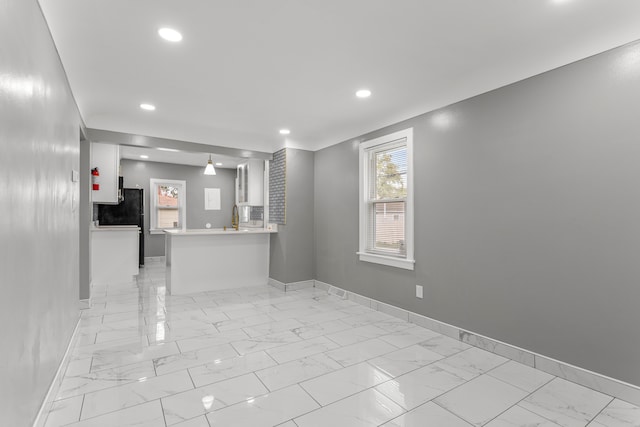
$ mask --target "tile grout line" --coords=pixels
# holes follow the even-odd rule
[[[188,374],[194,388],[195,389],[199,388],[196,386],[192,376],[189,370],[189,368],[184,369],[186,370]]]
[[[534,394],[552,381],[558,377],[554,377],[552,378],[532,391],[505,410],[501,412],[491,419],[487,423],[492,421],[496,419],[500,416],[514,407],[517,406],[521,408],[555,424],[555,422],[544,417],[519,405],[523,401]],[[496,379],[506,384],[513,385],[492,376],[491,377]],[[519,387],[513,386],[521,390]],[[525,391],[527,390],[522,390]]]
[[[501,382],[504,384],[514,387],[524,392],[528,393],[527,396],[533,393],[556,378],[556,377],[550,374],[552,378],[547,381],[543,384],[535,389],[535,390],[531,392],[513,384],[509,383],[506,381],[489,374],[493,371],[513,361],[513,360],[507,358],[506,361],[498,365],[483,373],[483,375],[488,375],[492,378]],[[522,364],[524,366],[530,366]],[[514,363],[519,363],[518,361]],[[496,353],[491,353],[494,354]],[[534,369],[536,368],[531,368]]]
[[[521,399],[521,401],[512,406],[510,409],[517,406],[519,408],[535,416],[537,416],[541,418],[546,421],[550,422],[553,424],[558,426],[559,427],[563,427],[559,425],[554,421],[546,417],[536,413],[520,405],[522,401]]]
[[[409,412],[409,411],[395,401],[379,391],[374,389],[379,385],[384,383],[377,384],[366,388],[332,402],[325,405],[320,405],[320,407],[308,413],[314,412],[338,403],[345,400],[364,392],[371,390],[380,394],[391,401],[399,407],[401,408],[402,412],[398,417],[405,414]],[[308,394],[315,400],[311,395],[305,388],[300,385],[303,390]],[[390,421],[388,419],[385,423]],[[392,380],[388,380],[387,382]]]
[[[470,426],[474,426],[474,424],[467,420],[463,418],[449,409],[444,407],[434,400],[443,395],[441,395],[425,403],[432,403],[442,409],[451,414],[455,417],[461,420],[466,423]],[[482,424],[485,425],[487,424],[491,421],[487,421],[489,422]],[[442,393],[445,394],[447,393]]]
[[[263,350],[263,354],[264,352],[275,364],[276,362],[276,366],[281,366],[281,364],[274,358],[265,350]],[[263,368],[266,369],[268,368]],[[263,370],[262,368],[261,370]],[[254,372],[256,372],[255,370]]]
[[[77,422],[80,422],[81,418],[82,411],[84,407],[84,403],[86,395],[87,394],[83,394],[81,408],[79,414],[78,413],[78,418]]]
[[[251,374],[253,374],[254,377],[257,378],[260,383],[264,386],[268,393],[266,394],[273,392],[262,380],[257,374],[256,371],[252,371]]]
[[[493,421],[503,414],[511,409],[516,406],[517,406],[529,412],[555,424],[557,424],[554,421],[550,420],[519,405],[523,401],[535,393],[555,379],[559,377],[554,377],[552,378],[532,391],[512,405],[489,420],[485,424]],[[520,390],[527,392],[526,390],[523,390],[518,387],[501,380],[490,375],[492,379],[493,378],[503,383],[519,389]],[[459,417],[461,417],[452,411],[437,402],[433,402],[448,411]],[[508,361],[500,365],[495,367],[483,374],[483,375],[487,374],[500,366],[502,366],[507,363],[509,363],[509,359]],[[475,379],[479,377],[473,378]],[[443,395],[437,396],[439,397]],[[464,420],[468,422],[470,421]]]
[[[613,397],[612,398],[612,399],[589,421],[585,427],[589,427],[603,411],[609,407],[613,402],[617,398]]]
[[[156,400],[158,400],[160,405],[163,418],[165,426],[166,427],[168,426],[166,419],[165,413],[162,401],[162,398],[160,398]]]
[[[298,418],[301,416],[314,412],[327,406],[329,405],[323,405],[314,398],[309,391],[308,391],[303,387],[301,383],[297,384],[297,386],[305,392],[319,407],[305,413],[294,418]]]
[[[469,382],[481,377],[481,376],[486,374],[486,372],[481,372],[483,373],[478,374],[470,379],[466,380],[462,383],[432,398],[409,410],[404,408],[401,404],[397,402],[392,398],[388,396],[381,392],[379,392],[395,403],[402,407],[405,411],[405,413],[411,412],[418,407],[423,405],[429,402],[433,402],[435,404],[439,404],[434,400],[452,391],[469,383]],[[443,361],[449,358],[457,355],[462,352],[459,352],[435,361],[406,373],[390,379],[371,388],[373,388],[388,382],[393,381],[397,378],[401,376],[417,370]],[[495,367],[497,367],[502,365],[508,362],[505,362]],[[460,418],[457,414],[456,417]],[[442,407],[446,410],[447,408]],[[461,367],[460,369],[464,371]]]
[[[510,360],[506,360],[506,361],[487,371],[478,373],[473,377],[454,387],[448,390],[443,392],[429,400],[430,401],[446,410],[453,413],[453,412],[439,404],[436,400],[437,399],[469,383],[470,382],[475,380],[479,378],[483,375],[485,375],[490,371],[494,369],[507,363]],[[463,353],[461,352],[456,354],[448,357],[454,356]],[[470,350],[475,347],[465,350],[462,352]],[[461,417],[454,413],[459,419]],[[448,358],[447,358],[439,360],[442,361]],[[465,370],[460,368],[458,369]]]
[[[87,393],[83,394],[82,402],[80,411],[79,415],[79,419],[78,422],[82,421],[82,414],[85,408],[85,404],[86,394]]]

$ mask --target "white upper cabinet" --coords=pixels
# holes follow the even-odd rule
[[[236,193],[236,201],[238,205],[260,206],[264,206],[264,160],[252,159],[237,166]]]
[[[120,156],[118,145],[99,143],[92,143],[91,158],[91,167],[92,171],[96,168],[98,168],[99,175],[95,176],[92,174],[92,203],[116,204],[119,203],[118,184]],[[98,189],[94,189],[94,180],[98,185]]]

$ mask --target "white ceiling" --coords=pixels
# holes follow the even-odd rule
[[[120,158],[140,161],[159,162],[188,165],[193,166],[198,166],[204,168],[207,164],[210,155],[206,153],[201,153],[182,151],[176,152],[159,150],[154,148],[150,148],[127,146],[120,146]],[[226,168],[235,169],[237,165],[247,160],[217,154],[213,154],[211,158],[214,164],[221,163],[221,165],[215,165],[215,168]],[[140,158],[141,155],[147,158]]]
[[[531,76],[640,38],[640,0],[305,0],[40,0],[83,118],[88,127],[216,145],[271,152],[285,146],[315,150]],[[159,38],[156,31],[165,25],[181,30],[184,40],[174,45]],[[354,92],[366,86],[374,93],[369,99],[356,99]],[[148,113],[137,108],[142,101],[155,104],[158,110]],[[277,134],[283,126],[292,130],[288,138]]]

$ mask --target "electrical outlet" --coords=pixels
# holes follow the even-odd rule
[[[423,286],[420,285],[416,285],[416,297],[422,299],[423,297]]]

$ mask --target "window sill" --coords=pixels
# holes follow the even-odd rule
[[[411,259],[398,258],[376,254],[369,253],[363,252],[357,252],[360,261],[375,263],[398,268],[410,270],[414,270],[415,260]]]

